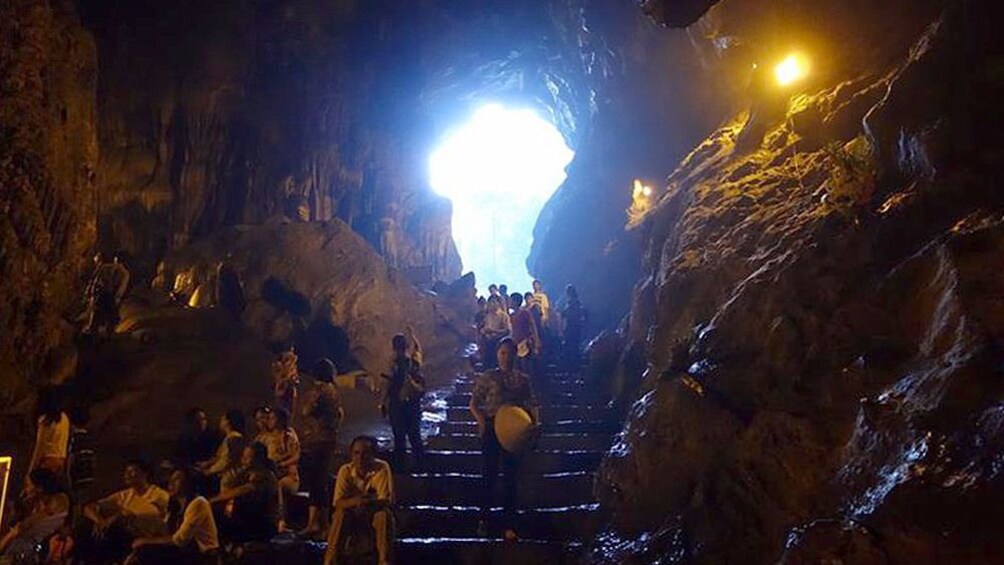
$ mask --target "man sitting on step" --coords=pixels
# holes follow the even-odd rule
[[[508,541],[515,541],[518,537],[514,528],[514,509],[517,497],[517,479],[522,456],[518,453],[511,453],[502,448],[495,430],[495,417],[504,404],[522,408],[532,419],[533,425],[538,426],[540,422],[539,405],[529,376],[515,368],[517,354],[515,342],[510,338],[505,338],[499,344],[497,352],[498,367],[479,375],[475,383],[469,408],[477,423],[484,457],[484,480],[485,498],[482,505],[482,520],[478,527],[479,535],[485,535],[487,531],[486,520],[491,509],[495,482],[500,462],[503,470],[503,502],[504,538]]]
[[[350,444],[351,461],[340,468],[337,475],[333,499],[334,513],[324,560],[325,565],[337,564],[348,552],[345,543],[352,533],[369,530],[374,539],[379,565],[390,563],[390,552],[393,545],[393,524],[392,507],[394,503],[393,475],[388,463],[375,457],[377,444],[375,438],[368,436],[358,436]]]

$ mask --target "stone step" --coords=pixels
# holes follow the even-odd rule
[[[497,565],[560,565],[577,563],[581,550],[581,544],[526,539],[522,539],[517,543],[507,543],[499,539],[463,538],[399,538],[395,546],[397,562],[405,564],[417,563]]]
[[[564,420],[548,421],[543,424],[543,433],[581,433],[614,434],[620,431],[621,427],[616,421],[596,421],[573,419],[571,420]],[[441,434],[476,434],[478,429],[474,421],[447,421],[435,424]]]
[[[516,510],[515,525],[520,535],[526,538],[556,541],[581,541],[591,539],[602,524],[602,514],[597,503],[568,507],[548,507]],[[477,525],[482,516],[480,509],[473,506],[447,506],[418,505],[399,507],[395,514],[397,531],[400,537],[455,537],[472,538],[477,537]],[[493,529],[500,526],[501,508],[496,508],[488,515],[489,535],[499,535]]]
[[[531,476],[566,472],[591,471],[596,469],[604,452],[595,450],[558,450],[546,451],[538,450],[526,455],[522,464],[524,472]],[[483,457],[480,450],[429,450],[423,464],[425,472],[436,473],[452,472],[457,473],[480,473],[483,466]]]
[[[544,422],[575,419],[594,420],[615,420],[616,416],[613,409],[604,405],[550,405],[541,408],[541,418]],[[447,421],[473,421],[473,417],[466,406],[451,406],[446,409]]]
[[[553,392],[542,396],[541,401],[543,405],[576,405],[580,404],[601,405],[606,405],[607,399],[598,394],[589,394],[581,392],[576,393],[558,392]],[[471,393],[456,393],[446,397],[447,405],[451,407],[468,407],[471,399]]]
[[[425,473],[400,475],[395,477],[395,489],[398,500],[406,504],[425,504],[447,506],[472,506],[481,504],[486,499],[481,473]],[[517,504],[525,507],[548,506],[570,506],[590,503],[594,500],[592,493],[594,478],[594,472],[578,471],[577,472],[537,475],[521,472]],[[501,475],[496,485],[495,501],[501,501]]]
[[[610,434],[584,433],[543,433],[540,438],[536,448],[543,450],[607,450],[612,444],[614,437]],[[428,438],[427,445],[430,449],[445,450],[481,450],[481,437],[476,433],[442,434]]]
[[[601,387],[596,384],[587,381],[579,380],[559,380],[559,381],[549,381],[547,388],[550,392],[561,393],[595,395],[604,394],[605,392]],[[467,380],[457,381],[454,387],[455,392],[463,394],[470,394],[474,388],[474,380]]]

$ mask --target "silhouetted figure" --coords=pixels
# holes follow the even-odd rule
[[[310,495],[308,510],[308,521],[306,527],[299,534],[306,537],[314,537],[327,531],[329,510],[331,501],[331,479],[340,425],[345,416],[335,381],[337,370],[333,362],[326,358],[318,361],[314,366],[312,372],[315,379],[315,388],[312,401],[305,408],[305,415],[315,426],[315,433],[310,436],[311,440],[305,447],[303,470],[303,480]]]
[[[389,418],[394,438],[394,465],[400,469],[405,466],[406,452],[405,442],[409,442],[417,464],[421,465],[424,453],[420,427],[422,409],[421,402],[426,386],[425,380],[420,371],[420,363],[408,354],[408,338],[403,334],[396,334],[391,341],[394,354],[388,374],[383,376],[388,380],[383,388],[383,398],[381,404],[381,411]]]
[[[563,357],[570,368],[574,368],[579,361],[583,327],[585,322],[585,311],[579,299],[577,290],[570,283],[566,288],[566,301],[561,313],[564,323]]]
[[[96,269],[87,289],[88,299],[88,320],[83,333],[101,334],[102,329],[107,336],[113,334],[120,320],[120,307],[127,291],[131,275],[121,259],[120,254],[116,254],[110,262],[102,260]]]
[[[184,467],[191,467],[202,461],[212,459],[222,437],[219,431],[210,427],[207,413],[202,408],[194,407],[187,412],[181,433],[175,451],[176,462]]]

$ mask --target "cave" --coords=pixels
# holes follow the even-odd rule
[[[142,547],[119,554],[94,540],[92,527],[116,525],[152,546],[173,547],[174,538],[140,534],[129,512],[104,514],[110,492],[154,493],[184,510],[204,487],[213,533],[181,554],[238,563],[322,563],[326,554],[405,563],[1004,563],[1001,450],[1004,440],[1003,278],[1004,199],[999,199],[1004,53],[989,0],[373,0],[177,0],[10,0],[0,4],[0,447],[0,552],[5,560],[38,559],[70,537],[85,563],[155,560]],[[341,536],[342,497],[395,523],[392,544]],[[255,493],[270,534],[250,545],[236,537],[225,499]],[[345,495],[356,469],[377,469],[360,444],[390,463],[382,489]],[[264,405],[276,409],[257,437],[270,465],[241,443]],[[488,482],[492,448],[508,472]],[[491,295],[501,283],[527,303]],[[220,488],[224,475],[251,490]],[[194,460],[195,436],[211,448]]]

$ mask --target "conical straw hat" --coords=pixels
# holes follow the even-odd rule
[[[525,409],[514,405],[503,405],[498,411],[494,420],[495,432],[501,446],[510,453],[521,453],[531,448],[535,442],[537,428],[533,423],[531,416]]]

